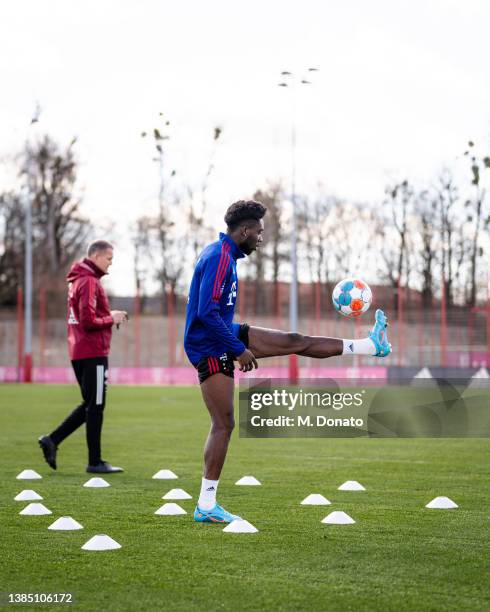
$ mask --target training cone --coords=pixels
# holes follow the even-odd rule
[[[301,503],[301,505],[329,505],[332,503],[322,495],[320,494],[311,494],[305,498]]]
[[[181,500],[192,499],[192,496],[182,489],[172,489],[162,497],[162,499],[173,500]]]
[[[426,366],[419,371],[415,374],[414,378],[419,379],[428,379],[433,378],[433,377],[430,371]]]
[[[71,517],[61,517],[51,524],[47,529],[54,530],[76,530],[83,529],[83,526]]]
[[[342,511],[334,511],[325,517],[321,522],[327,524],[354,524],[355,520],[350,517],[349,515]]]
[[[85,482],[83,486],[87,488],[102,488],[109,487],[110,485],[107,481],[102,478],[98,477],[94,477]]]
[[[53,513],[41,503],[31,503],[22,510],[19,514],[26,516],[33,516],[48,515]]]
[[[486,367],[481,367],[479,370],[472,375],[472,379],[489,379],[490,375]]]
[[[35,471],[30,469],[26,469],[17,475],[16,479],[23,480],[42,479],[42,476]]]
[[[432,373],[428,367],[424,367],[417,372],[409,383],[411,387],[422,388],[438,388],[437,379],[435,379]]]
[[[175,503],[166,503],[158,509],[155,513],[157,515],[170,516],[179,515],[183,515],[188,514],[182,507]]]
[[[44,498],[41,496],[33,490],[24,490],[18,494],[14,499],[16,501],[28,501],[41,500]]]
[[[365,487],[358,482],[356,481],[347,481],[337,488],[339,489],[337,490],[346,491],[366,491]]]
[[[254,533],[259,532],[257,528],[247,521],[243,519],[236,519],[227,525],[223,530],[223,532],[230,533]]]
[[[259,481],[253,476],[244,476],[235,483],[236,485],[247,486],[257,486],[261,485],[260,481]]]
[[[98,551],[120,549],[122,546],[110,537],[104,534],[93,536],[93,537],[84,544],[81,548],[84,550],[94,551]]]
[[[431,509],[452,509],[459,508],[457,504],[449,498],[445,496],[438,496],[428,503],[425,507]]]
[[[468,386],[469,389],[477,388],[488,388],[490,375],[487,369],[488,368],[482,367],[472,375],[470,382]]]
[[[174,472],[168,469],[162,469],[153,475],[152,479],[177,479],[178,477]]]

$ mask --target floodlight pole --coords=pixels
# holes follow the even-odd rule
[[[24,294],[25,303],[24,314],[24,363],[23,382],[28,383],[32,383],[32,304],[33,282],[32,241],[32,202],[29,187],[29,174],[27,168],[27,183],[24,187],[22,201],[25,211],[25,237]],[[41,110],[38,103],[30,122],[29,127],[38,122]]]
[[[28,187],[24,188],[23,201],[25,212],[25,285],[24,289],[25,293],[24,326],[24,372],[23,381],[26,383],[32,383],[32,213],[31,200]]]
[[[296,107],[296,75],[289,71],[284,71],[280,74],[286,80],[290,80],[291,86],[285,81],[278,84],[282,87],[291,87],[292,91],[291,143],[291,194],[292,214],[291,241],[290,245],[291,251],[291,277],[290,290],[289,323],[290,331],[296,332],[298,328],[298,275],[297,252],[297,227],[296,182],[296,119],[295,115]],[[297,355],[291,355],[289,359],[289,378],[292,383],[296,383],[298,378],[298,359]],[[303,78],[300,83],[303,85],[311,83]],[[309,67],[308,72],[318,70]]]
[[[297,219],[296,196],[296,132],[295,109],[295,78],[292,74],[292,113],[291,136],[291,191],[292,213],[291,250],[291,262],[292,272],[290,288],[290,330],[296,333],[298,326],[298,278],[297,255]]]

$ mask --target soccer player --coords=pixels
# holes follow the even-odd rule
[[[375,325],[367,338],[355,340],[346,340],[281,331],[234,323],[233,318],[238,291],[237,260],[249,255],[262,245],[266,209],[261,203],[253,201],[238,201],[229,207],[224,218],[227,228],[226,233],[220,233],[219,240],[206,247],[198,259],[191,283],[187,308],[184,344],[188,358],[197,370],[203,399],[211,418],[211,428],[204,448],[204,471],[199,499],[194,514],[194,519],[199,522],[226,523],[238,518],[217,504],[216,495],[220,476],[234,424],[234,359],[238,362],[240,371],[246,372],[258,367],[257,359],[294,354],[317,358],[357,354],[385,357],[392,351],[386,334],[387,318],[381,310],[376,311]]]
[[[101,434],[105,402],[108,367],[108,359],[113,325],[118,326],[128,320],[126,311],[110,310],[108,299],[100,280],[106,274],[113,261],[113,247],[108,241],[98,240],[89,245],[86,258],[74,264],[67,277],[68,285],[68,341],[70,358],[75,375],[81,391],[82,403],[50,434],[39,438],[39,443],[45,459],[50,468],[57,469],[56,458],[58,445],[85,422],[86,428],[86,438],[88,449],[88,464],[86,471],[92,473],[106,473],[123,472],[122,468],[112,466],[101,458]]]

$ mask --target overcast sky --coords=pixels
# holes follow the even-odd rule
[[[116,223],[114,234],[120,248],[111,276],[111,285],[118,293],[132,293],[131,252],[126,227],[140,213],[153,211],[159,178],[147,144],[139,134],[153,126],[160,110],[171,121],[167,160],[190,185],[199,186],[209,162],[213,129],[217,124],[224,128],[208,196],[212,220],[218,225],[224,209],[233,201],[249,196],[269,179],[289,180],[291,104],[288,90],[277,87],[280,71],[288,69],[300,75],[305,67],[318,66],[312,85],[298,89],[296,102],[298,191],[308,190],[320,181],[333,194],[361,200],[380,200],[389,177],[408,177],[423,185],[444,165],[456,165],[470,137],[488,151],[490,144],[489,26],[490,3],[485,0],[333,1],[133,0],[14,0],[0,4],[1,128],[0,155],[8,155],[21,147],[36,100],[44,109],[38,128],[65,144],[77,135],[84,212],[100,223],[110,219]]]

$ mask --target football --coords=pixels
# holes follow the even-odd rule
[[[372,302],[372,292],[366,282],[358,278],[348,278],[339,282],[335,287],[332,293],[332,300],[335,310],[344,316],[352,318],[358,317],[368,310]]]

